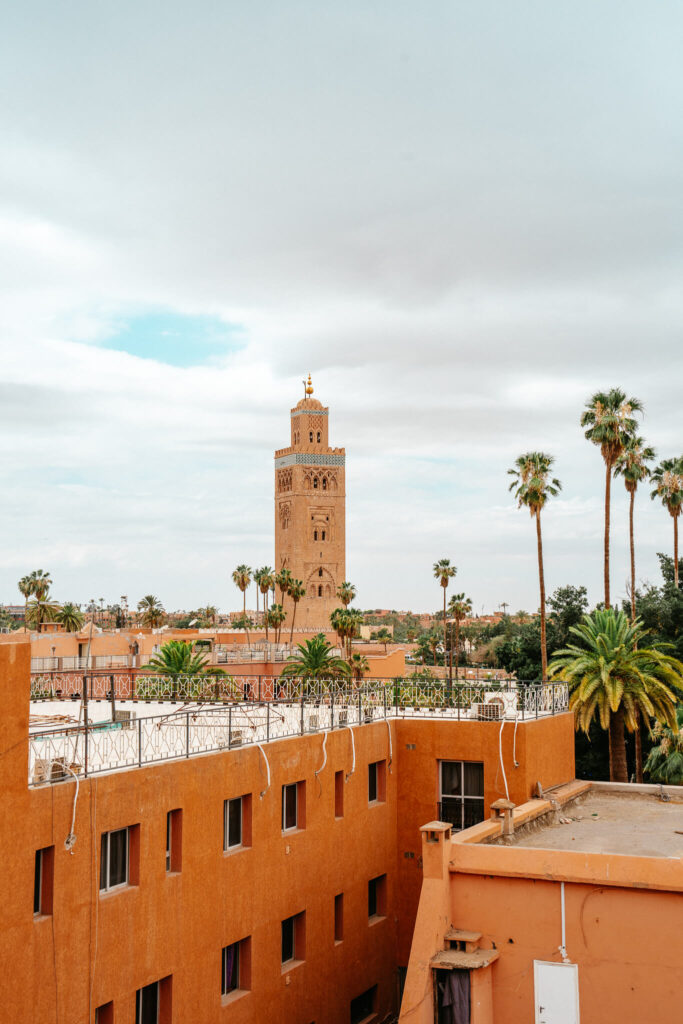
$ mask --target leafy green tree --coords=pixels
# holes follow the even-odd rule
[[[540,635],[542,680],[547,681],[546,606],[541,523],[541,512],[549,497],[558,495],[562,487],[559,479],[549,476],[555,458],[542,452],[527,452],[516,459],[514,467],[507,471],[514,478],[508,490],[514,491],[518,506],[527,508],[536,525],[537,551],[540,592]]]
[[[570,644],[555,655],[549,669],[550,676],[568,681],[570,688],[570,707],[574,710],[577,728],[587,732],[596,717],[602,728],[609,731],[610,759],[610,780],[628,782],[624,727],[631,732],[637,727],[639,715],[648,720],[653,717],[675,730],[677,696],[683,694],[683,664],[658,650],[641,646],[645,633],[639,620],[631,624],[624,612],[606,608],[585,616],[582,624],[570,629],[579,642]]]
[[[630,439],[636,435],[638,425],[633,413],[642,412],[642,403],[636,398],[627,398],[626,393],[617,388],[613,388],[608,392],[596,392],[589,400],[581,416],[580,425],[585,428],[584,437],[599,447],[605,464],[606,476],[605,484],[604,543],[604,602],[606,610],[610,608],[610,534],[611,480],[615,465]]]
[[[616,460],[614,471],[615,476],[622,476],[629,496],[629,530],[630,552],[631,586],[631,618],[634,622],[636,618],[636,583],[635,560],[634,527],[634,504],[638,484],[646,480],[650,475],[650,470],[647,464],[655,459],[656,455],[654,448],[647,446],[643,438],[634,436],[629,437],[621,453]]]
[[[147,595],[138,602],[137,608],[140,613],[140,620],[143,625],[150,628],[157,628],[163,624],[166,614],[162,604],[156,596],[152,595]]]
[[[352,603],[356,596],[356,588],[351,582],[346,581],[341,583],[341,584],[337,590],[337,596],[346,609],[350,603]]]
[[[455,677],[457,682],[458,676],[460,641],[460,631],[461,623],[472,615],[472,601],[462,592],[451,597],[448,608],[451,617],[454,621],[455,625]]]
[[[282,674],[283,676],[307,679],[325,679],[348,678],[352,672],[347,661],[332,654],[333,647],[326,639],[324,633],[320,633],[311,639],[297,645],[296,649],[298,653],[290,655]]]
[[[57,612],[55,620],[63,626],[66,632],[77,632],[82,628],[84,621],[84,616],[78,605],[70,602],[65,602]]]
[[[676,730],[672,729],[669,725],[656,722],[652,731],[652,738],[656,744],[650,751],[645,767],[645,771],[652,782],[673,785],[683,785],[683,706],[679,706],[676,711]]]
[[[298,603],[306,594],[306,589],[301,580],[292,579],[288,586],[288,592],[293,604],[292,618],[290,630],[290,645],[292,644],[296,610]]]
[[[674,571],[674,587],[679,588],[678,525],[678,521],[683,503],[683,455],[677,458],[662,460],[652,473],[652,481],[655,485],[651,493],[652,500],[659,498],[673,519],[674,537],[673,565]]]
[[[391,633],[387,627],[381,627],[379,630],[375,631],[371,634],[371,640],[384,644],[385,655],[386,653],[388,643],[392,641],[393,638]]]
[[[571,627],[579,624],[588,610],[587,590],[585,586],[566,585],[568,586],[558,587],[548,599],[547,604],[551,611],[551,622],[555,631],[554,641],[556,648],[563,646],[570,640],[569,631]]]
[[[252,571],[250,567],[244,564],[239,564],[232,573],[232,578],[233,582],[243,594],[243,620],[247,620],[246,609],[246,592],[251,582],[252,575]],[[245,625],[248,647],[250,647],[249,627]]]

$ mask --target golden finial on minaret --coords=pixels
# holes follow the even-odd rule
[[[309,373],[307,382],[305,390],[307,396],[311,396],[314,392],[314,389],[312,385],[311,374]]]

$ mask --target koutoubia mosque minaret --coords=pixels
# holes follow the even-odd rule
[[[335,591],[345,579],[345,449],[330,447],[328,443],[329,409],[312,396],[314,391],[309,373],[304,396],[291,411],[291,446],[275,451],[275,569],[288,568],[294,578],[303,582],[307,593],[297,606],[295,627],[329,629],[329,615],[340,603]],[[291,602],[285,599],[285,607],[291,622]]]

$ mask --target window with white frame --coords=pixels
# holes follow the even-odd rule
[[[224,801],[224,851],[241,846],[243,842],[243,797],[239,797],[230,799]]]
[[[136,995],[136,1024],[158,1024],[159,1018],[159,982],[157,981],[137,990]]]
[[[287,784],[282,786],[282,831],[286,831],[298,828],[298,783]]]
[[[113,831],[103,833],[101,839],[100,880],[100,891],[108,891],[128,883],[129,865],[129,828],[123,828]]]
[[[482,762],[450,761],[439,761],[439,820],[450,823],[455,830],[462,830],[484,820],[484,766]]]
[[[250,987],[250,938],[240,940],[222,948],[221,992],[223,997],[228,996],[235,992],[242,991],[248,991]]]

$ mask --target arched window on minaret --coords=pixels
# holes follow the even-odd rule
[[[322,489],[325,490],[327,489],[327,479],[328,478],[324,477],[322,479]]]
[[[313,443],[313,430],[309,431],[309,442],[312,443]]]
[[[323,589],[322,585],[319,585],[318,588],[318,597],[322,597],[323,595]]]
[[[317,443],[320,444],[321,442],[321,433],[322,432],[318,431],[316,437]]]
[[[313,537],[314,541],[317,541],[318,539],[318,531],[314,529],[314,533]]]
[[[313,479],[313,487],[314,489],[318,489],[319,484],[319,480],[317,476],[316,475]]]
[[[322,530],[321,535],[321,540],[324,541],[325,541],[326,537],[326,531],[324,530]]]
[[[319,577],[322,577],[323,575],[323,569],[321,568],[320,567],[318,573]]]

